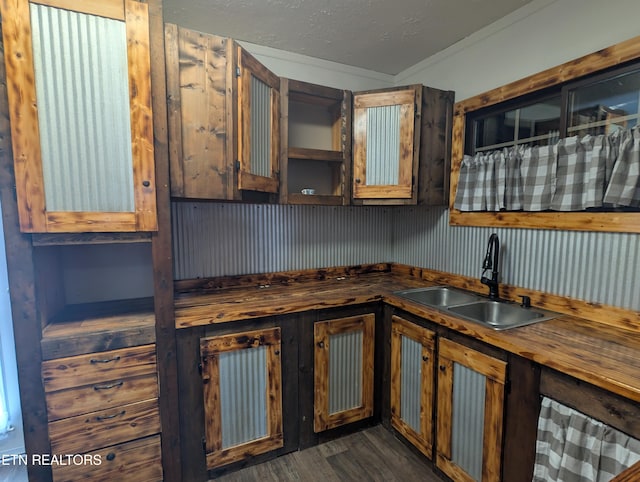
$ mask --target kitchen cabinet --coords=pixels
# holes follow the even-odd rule
[[[454,93],[419,85],[357,93],[353,93],[353,204],[409,204],[446,205],[448,201],[452,114]]]
[[[52,455],[79,454],[93,457],[100,455],[101,464],[96,464],[95,470],[84,466],[81,471],[73,464],[53,464],[53,481],[86,479],[101,480],[110,472],[117,472],[118,476],[140,480],[162,480],[162,468],[160,452],[160,422],[155,344],[146,345],[45,360],[42,364],[42,377],[46,395],[49,437]],[[133,463],[131,454],[141,458]]]
[[[382,199],[415,204],[417,200],[417,192],[414,186],[418,172],[420,132],[419,122],[422,102],[422,92],[420,86],[386,89],[378,91],[353,93],[353,200]]]
[[[430,459],[432,458],[433,436],[433,402],[435,390],[434,378],[435,346],[436,335],[433,331],[413,323],[397,315],[393,315],[391,326],[391,384],[391,425],[404,437],[408,440]]]
[[[205,431],[204,445],[206,456],[206,467],[211,469],[279,448],[284,446],[283,429],[281,347],[281,333],[279,327],[201,338],[200,345],[202,385],[204,403]]]
[[[318,204],[341,205],[350,203],[351,133],[351,92],[289,79],[281,78],[281,143],[282,149],[280,179],[280,202],[292,204]]]
[[[52,232],[108,232],[157,230],[153,126],[151,100],[149,22],[148,5],[136,1],[72,2],[35,2],[21,0],[1,2],[8,97],[20,231],[37,233]]]
[[[169,128],[171,195],[176,198],[264,201],[279,191],[280,123],[280,79],[267,69],[250,54],[231,39],[193,31],[171,24],[165,24],[165,34]]]
[[[477,350],[445,338],[438,338],[438,354],[437,387],[438,391],[437,416],[436,466],[455,481],[468,481],[489,482],[501,480],[503,422],[507,363]]]
[[[315,322],[314,327],[314,432],[320,432],[371,417],[374,410],[374,357],[375,313],[358,315]]]

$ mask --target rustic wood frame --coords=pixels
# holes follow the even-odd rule
[[[281,338],[280,327],[204,338],[200,342],[204,402],[205,424],[206,462],[208,470],[214,468],[279,448],[284,445],[283,430],[281,348]],[[267,373],[267,414],[267,436],[225,449],[222,446],[222,432],[219,377],[219,353],[256,348],[260,346],[267,347],[266,369]]]
[[[417,203],[417,190],[413,187],[418,175],[420,136],[421,132],[419,114],[422,103],[422,86],[411,86],[403,88],[386,89],[374,92],[361,92],[353,94],[353,174],[352,195],[354,199],[363,200],[371,199],[398,200],[413,204]],[[369,108],[401,104],[400,121],[399,177],[397,185],[367,185],[366,175],[367,113]]]
[[[640,217],[639,213],[622,212],[462,212],[454,208],[454,203],[464,151],[466,115],[479,109],[487,107],[550,87],[630,61],[640,58],[640,36],[617,44],[484,93],[455,104],[454,109],[451,162],[451,175],[449,205],[449,219],[451,225],[472,226],[514,227],[524,228],[640,233]]]
[[[237,87],[238,95],[238,158],[239,162],[238,181],[238,189],[273,193],[277,193],[279,188],[279,167],[280,145],[279,128],[280,118],[280,79],[265,67],[243,48],[239,46],[237,55],[239,72]],[[270,177],[258,176],[251,173],[251,111],[252,107],[251,90],[251,79],[252,75],[269,86],[271,90],[271,112],[270,129],[272,134],[277,133],[271,137],[271,148],[270,157],[271,173]]]
[[[438,343],[438,366],[437,449],[436,465],[451,478],[458,481],[473,482],[472,478],[451,460],[451,441],[453,382],[453,364],[457,363],[486,376],[483,448],[495,448],[495,450],[483,450],[482,482],[499,482],[501,478],[501,461],[503,430],[504,392],[506,380],[507,363],[445,338],[439,338]]]
[[[4,0],[1,4],[3,21],[3,40],[6,54],[8,97],[11,116],[11,126],[20,227],[22,232],[97,232],[120,231],[156,231],[157,225],[154,161],[153,116],[151,103],[149,13],[148,5],[132,0],[110,0],[106,2],[94,2],[81,8],[81,12],[117,18],[122,8],[126,25],[132,147],[132,164],[135,210],[131,212],[49,212],[46,206],[37,108],[29,7],[29,0]],[[71,2],[56,1],[52,2],[36,2],[75,10]]]
[[[319,432],[367,418],[373,416],[374,394],[374,353],[375,313],[316,322],[314,328],[314,432]],[[361,405],[350,409],[334,413],[329,413],[329,364],[330,336],[355,331],[362,331],[362,396]]]
[[[394,314],[392,318],[391,345],[391,394],[390,398],[391,414],[391,424],[398,432],[420,450],[427,458],[432,459],[433,438],[433,407],[434,385],[434,365],[436,332],[410,322]],[[420,432],[416,431],[402,419],[401,406],[402,347],[402,336],[422,344],[422,358],[420,416]]]

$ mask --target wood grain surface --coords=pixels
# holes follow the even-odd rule
[[[497,331],[394,295],[395,291],[422,286],[449,285],[485,294],[486,288],[476,279],[394,264],[392,271],[332,278],[308,272],[298,272],[299,282],[295,282],[296,276],[292,273],[282,277],[290,282],[261,288],[261,275],[244,278],[245,283],[242,287],[214,290],[204,294],[192,292],[178,294],[175,301],[176,328],[184,328],[341,306],[353,305],[382,300],[394,307],[406,311],[463,334],[635,401],[640,401],[640,360],[637,356],[640,345],[637,334],[640,329],[640,314],[636,312],[504,285],[504,298],[515,300],[516,294],[531,295],[532,305],[561,313],[558,318],[529,326],[502,331]],[[217,286],[218,280],[198,280],[201,285]],[[278,279],[272,274],[263,279],[270,280]],[[340,272],[349,272],[348,268],[343,268]]]

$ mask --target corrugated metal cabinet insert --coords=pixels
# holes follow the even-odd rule
[[[374,353],[375,314],[366,314],[350,317],[330,320],[314,323],[314,432],[320,432],[373,416]]]
[[[391,352],[391,422],[393,427],[430,459],[432,458],[433,434],[434,361],[435,353],[435,332],[410,322],[398,316],[392,316]]]
[[[207,468],[211,469],[282,447],[284,442],[283,435],[281,349],[281,335],[279,327],[268,329],[202,338],[200,343],[205,421],[205,447]]]
[[[150,69],[150,53],[148,5],[135,1],[109,0],[97,2],[2,0],[2,23],[18,209],[21,231],[26,232],[90,232],[155,231],[157,227]]]
[[[499,482],[501,477],[504,398],[507,363],[448,339],[440,338],[438,342],[438,370],[437,433],[436,466],[455,481]]]

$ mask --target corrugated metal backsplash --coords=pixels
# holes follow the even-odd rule
[[[172,204],[175,278],[180,279],[297,270],[388,261],[393,251],[391,244],[392,240],[390,210],[385,208],[265,205],[181,202]]]
[[[448,226],[448,209],[421,207],[329,207],[200,203],[173,203],[175,279],[269,272],[390,261],[479,278],[489,235],[497,231],[501,242],[501,281],[508,284],[640,311],[637,282],[640,271],[640,235],[520,229],[460,227]]]

